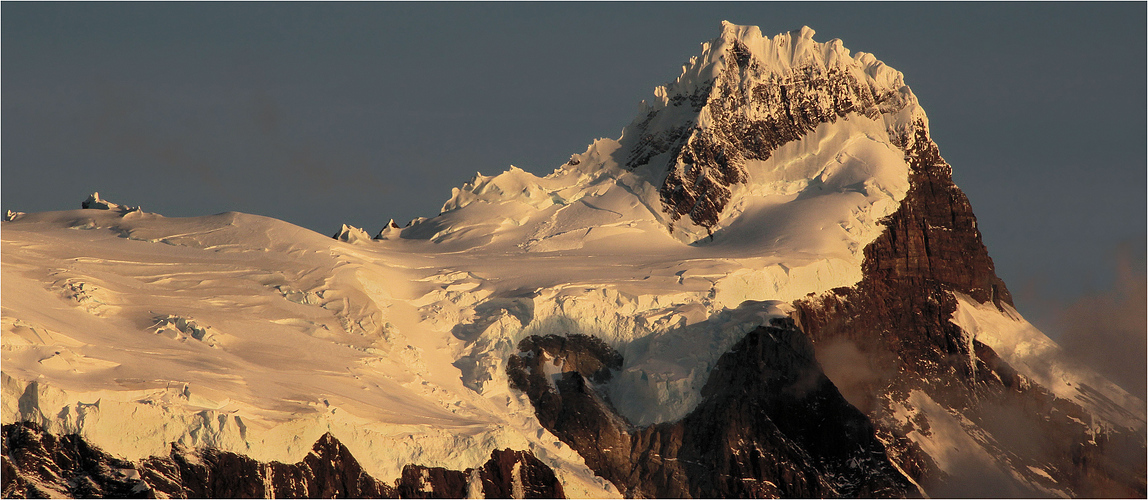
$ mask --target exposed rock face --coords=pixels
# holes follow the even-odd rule
[[[169,456],[148,458],[135,463],[119,459],[90,446],[77,435],[57,437],[42,431],[35,423],[22,423],[3,426],[3,496],[7,498],[67,497],[194,498],[457,498],[480,495],[490,498],[560,498],[564,496],[562,486],[551,469],[528,452],[495,449],[490,460],[480,468],[458,471],[407,465],[393,487],[366,474],[344,445],[329,434],[324,435],[302,461],[294,464],[262,463],[245,456],[211,449],[191,450],[174,445]]]
[[[995,274],[993,263],[983,244],[967,197],[951,182],[951,170],[921,125],[915,137],[901,141],[911,144],[907,157],[910,168],[910,189],[900,208],[883,222],[887,230],[864,250],[863,279],[856,287],[838,290],[823,297],[798,302],[800,325],[816,342],[842,335],[853,341],[871,345],[874,341],[896,356],[882,358],[883,367],[909,370],[918,374],[957,376],[962,380],[970,381],[976,371],[976,358],[971,341],[960,328],[949,321],[956,306],[951,291],[964,293],[979,301],[1011,304],[1011,296],[1004,284]],[[839,325],[850,317],[857,325]]]
[[[405,466],[397,488],[398,496],[402,498],[472,498],[478,496],[486,498],[564,498],[564,492],[560,482],[552,470],[528,451],[517,451],[507,449],[492,451],[492,458],[481,467],[460,472],[439,467],[431,468],[416,466]]]
[[[885,221],[887,231],[866,249],[865,276],[873,280],[931,280],[943,283],[982,302],[991,300],[998,305],[1002,302],[1012,305],[1012,299],[1004,283],[995,274],[995,268],[982,241],[970,203],[962,191],[952,182],[951,168],[940,155],[938,146],[931,140],[923,123],[918,123],[913,137],[905,137],[899,141],[906,150],[906,158],[910,166],[910,190],[898,211]]]
[[[636,428],[620,417],[594,385],[608,380],[610,368],[621,367],[621,357],[598,339],[582,335],[529,337],[519,345],[524,354],[512,357],[507,369],[513,385],[528,394],[543,425],[581,454],[590,468],[613,483],[628,497],[834,497],[838,496],[901,497],[916,493],[911,484],[890,464],[869,420],[843,399],[818,366],[809,340],[789,321],[778,320],[749,333],[731,352],[722,357],[703,390],[704,401],[691,414],[676,422]]]

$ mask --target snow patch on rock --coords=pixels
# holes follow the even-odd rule
[[[358,244],[363,244],[371,242],[372,239],[365,230],[354,226],[343,224],[340,230],[333,235],[333,239],[347,243]]]
[[[1002,303],[1000,310],[991,302],[982,304],[964,294],[954,293],[958,306],[951,321],[972,337],[990,347],[1003,359],[1024,376],[1047,389],[1057,396],[1077,403],[1094,415],[1110,423],[1140,432],[1145,429],[1146,407],[1144,400],[1134,396],[1089,368],[1070,360],[1057,344],[1024,319],[1013,307]]]

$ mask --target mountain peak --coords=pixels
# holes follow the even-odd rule
[[[821,125],[860,115],[881,123],[888,142],[904,149],[915,139],[918,128],[927,129],[927,119],[901,74],[865,52],[851,55],[840,39],[823,43],[813,40],[814,29],[807,27],[765,38],[758,27],[724,23],[721,36],[703,44],[701,54],[687,62],[676,81],[655,90],[656,101],[642,107],[640,115],[623,131],[622,146],[629,151],[625,166],[658,184],[661,204],[670,228],[683,226],[689,231],[712,235],[728,218],[727,208],[734,200],[735,187],[751,182],[751,163],[768,160],[776,149],[809,135]]]
[[[79,210],[8,216],[3,226],[3,420],[5,496],[146,494],[146,485],[185,496],[320,496],[386,493],[377,478],[394,478],[398,496],[640,497],[881,497],[918,496],[1145,497],[1145,403],[1101,376],[1070,364],[1055,344],[1017,314],[980,236],[971,206],[930,138],[924,113],[898,73],[868,54],[850,54],[839,41],[817,42],[808,27],[765,38],[757,28],[727,24],[616,140],[600,138],[545,177],[518,169],[474,177],[454,191],[439,215],[401,227],[389,220],[376,237],[346,224],[331,238],[274,219],[237,213],[171,218],[124,209],[94,193]]]

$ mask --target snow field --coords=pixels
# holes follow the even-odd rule
[[[397,478],[404,464],[415,463],[461,469],[482,465],[494,448],[530,449],[557,468],[572,495],[601,496],[612,488],[582,466],[581,458],[538,426],[528,401],[506,392],[499,401],[486,401],[460,385],[449,343],[432,334],[412,340],[403,335],[421,322],[416,306],[389,297],[409,293],[401,270],[364,266],[354,247],[275,220],[237,214],[188,219],[167,219],[153,215],[129,222],[113,212],[73,211],[31,215],[29,233],[8,225],[4,229],[3,305],[4,423],[30,419],[57,433],[79,433],[113,454],[133,458],[166,454],[172,441],[189,447],[212,446],[266,461],[298,462],[324,432],[333,432],[376,478]],[[71,289],[97,290],[112,310],[91,310]],[[78,216],[95,224],[86,232],[70,228]],[[42,278],[62,268],[71,274],[64,282]]]

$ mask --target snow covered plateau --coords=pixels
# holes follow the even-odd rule
[[[328,431],[345,445],[370,475],[385,480],[398,477],[406,463],[460,470],[481,466],[496,449],[528,450],[553,469],[570,497],[613,497],[625,493],[589,468],[581,455],[540,423],[530,399],[508,383],[507,362],[527,336],[582,334],[600,338],[624,357],[623,366],[598,388],[630,424],[639,426],[680,420],[703,401],[702,389],[719,359],[752,330],[795,314],[795,302],[855,286],[864,279],[866,252],[911,190],[910,149],[928,133],[928,119],[899,72],[866,53],[851,54],[840,41],[815,42],[810,28],[766,38],[754,27],[726,24],[671,84],[659,88],[619,139],[600,139],[543,178],[514,167],[495,175],[478,174],[451,193],[440,214],[400,227],[388,222],[376,236],[346,225],[333,238],[276,219],[234,212],[175,219],[91,197],[83,209],[27,214],[12,212],[2,226],[2,422],[35,422],[56,435],[76,434],[112,454],[131,460],[167,454],[172,444],[230,451],[262,461],[298,462]],[[973,341],[989,346],[1027,380],[1089,411],[1088,428],[1116,427],[1144,432],[1144,401],[1057,355],[1058,347],[1010,307],[952,292],[958,306],[951,320]],[[971,455],[1013,476],[1012,468],[986,451],[984,433],[927,393],[917,389],[887,406],[886,420],[908,426],[927,415],[935,430],[905,434],[943,470],[952,474]],[[767,104],[772,81],[792,103],[795,74],[815,98],[799,107],[809,115],[762,145],[749,140],[792,111]],[[1035,466],[1018,480],[1050,496],[1065,494]]]

